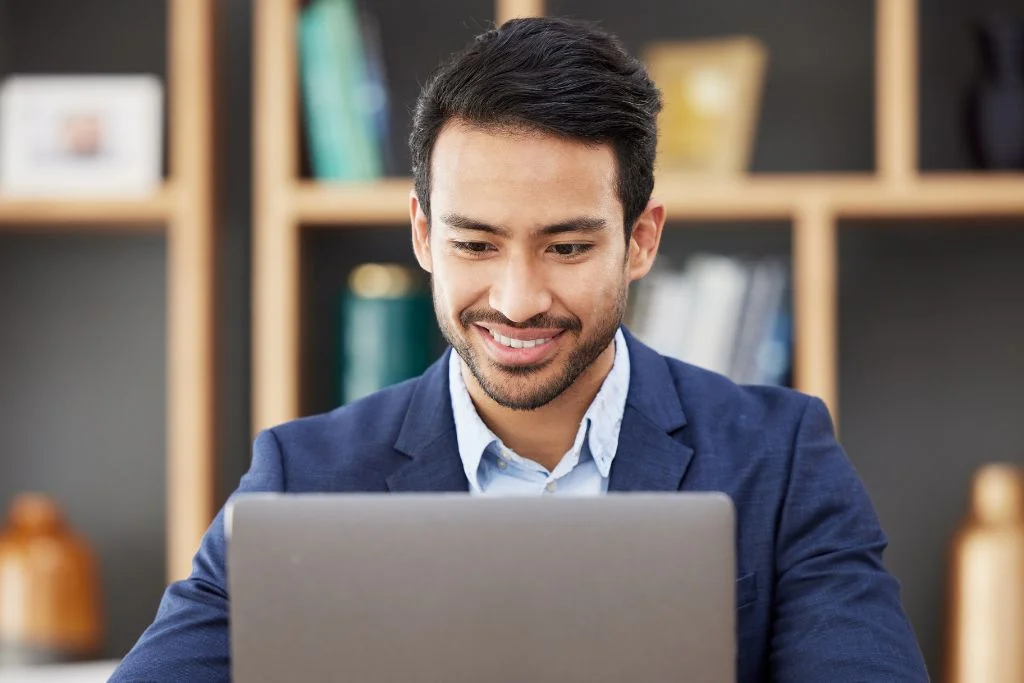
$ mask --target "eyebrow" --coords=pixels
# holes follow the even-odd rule
[[[532,232],[533,236],[548,236],[566,233],[595,233],[607,229],[607,221],[597,217],[579,216],[540,228]],[[441,221],[452,229],[463,230],[474,230],[508,238],[512,232],[507,228],[494,225],[455,213],[448,213],[441,216]]]

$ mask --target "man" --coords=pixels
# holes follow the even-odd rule
[[[479,495],[515,493],[596,495],[621,490],[712,490],[728,492],[736,506],[738,526],[738,680],[810,683],[856,681],[909,683],[928,680],[914,636],[900,605],[898,584],[882,565],[886,540],[862,484],[835,439],[824,403],[787,389],[737,386],[720,376],[656,354],[621,328],[629,283],[646,275],[655,260],[666,216],[663,204],[651,198],[660,95],[641,66],[612,37],[586,25],[554,19],[515,20],[483,35],[438,70],[419,95],[411,141],[415,187],[410,200],[413,246],[420,265],[430,274],[438,323],[454,352],[448,352],[422,376],[330,413],[295,421],[263,432],[255,440],[252,464],[238,491],[467,491]],[[229,659],[223,518],[219,514],[202,542],[191,577],[168,588],[155,620],[122,664],[112,680],[228,680]]]

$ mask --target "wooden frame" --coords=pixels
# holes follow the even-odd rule
[[[719,180],[697,180],[682,175],[660,174],[654,191],[667,205],[670,220],[705,220],[787,219],[791,221],[795,326],[794,365],[796,388],[821,397],[838,419],[837,350],[837,221],[846,218],[939,218],[973,216],[1024,216],[1024,174],[919,174],[917,167],[917,0],[876,0],[876,174],[766,174]],[[300,180],[297,175],[297,81],[294,34],[297,0],[260,0],[257,4],[255,52],[256,124],[254,138],[256,166],[254,300],[253,426],[257,430],[299,416],[299,226],[396,225],[406,222],[410,179],[387,179],[379,182],[338,186]],[[543,0],[496,0],[498,22],[512,17],[543,14]]]
[[[214,391],[214,307],[215,295],[213,222],[214,218],[213,137],[213,5],[205,0],[168,0],[169,179],[149,197],[126,199],[25,199],[0,196],[0,230],[90,231],[166,231],[168,267],[167,433],[166,568],[168,582],[190,574],[192,557],[213,516]]]

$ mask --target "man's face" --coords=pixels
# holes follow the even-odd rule
[[[429,227],[413,196],[412,207],[414,244],[420,264],[431,273],[435,312],[444,337],[459,354],[483,390],[501,406],[530,411],[548,403],[572,385],[609,346],[622,319],[630,280],[638,275],[627,257],[621,205],[616,188],[617,173],[614,154],[609,146],[588,146],[535,133],[501,133],[458,124],[447,126],[438,137],[432,155],[431,221]]]

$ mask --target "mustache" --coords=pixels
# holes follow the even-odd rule
[[[579,319],[575,317],[565,317],[540,314],[522,322],[513,322],[497,311],[491,310],[466,310],[460,316],[460,322],[465,327],[475,323],[491,323],[504,325],[516,329],[560,329],[578,332],[583,328]]]

